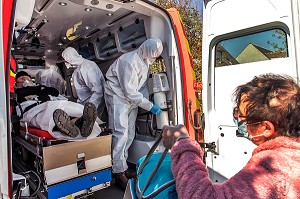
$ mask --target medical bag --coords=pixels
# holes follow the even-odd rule
[[[169,153],[167,149],[162,153],[154,153],[155,149],[158,145],[161,140],[161,136],[154,144],[147,155],[139,159],[137,163],[137,176],[135,180],[135,187],[136,195],[138,199],[177,199],[178,197],[176,190],[175,181],[173,175],[171,171],[171,158]]]

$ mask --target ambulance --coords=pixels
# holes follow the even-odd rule
[[[138,159],[147,154],[161,132],[162,125],[168,125],[185,124],[193,138],[201,137],[199,128],[199,87],[195,79],[195,74],[187,41],[179,14],[175,9],[164,10],[155,4],[145,0],[3,0],[0,4],[1,9],[0,54],[1,58],[0,81],[0,176],[0,198],[85,198],[95,193],[108,188],[112,185],[111,141],[113,136],[105,123],[101,125],[102,131],[97,138],[78,141],[55,139],[47,132],[26,124],[20,124],[20,116],[15,114],[15,110],[18,105],[14,91],[14,78],[17,71],[27,71],[33,78],[41,71],[49,70],[53,65],[65,80],[65,90],[63,94],[67,99],[76,103],[77,97],[73,82],[72,75],[74,68],[68,68],[64,63],[61,54],[64,49],[70,46],[76,49],[84,58],[94,61],[99,67],[104,75],[111,64],[121,55],[136,49],[146,40],[150,38],[159,38],[163,44],[163,51],[149,77],[148,83],[149,91],[149,98],[162,108],[163,114],[157,117],[140,109],[136,123],[136,135],[133,143],[129,151],[128,162],[134,165]]]

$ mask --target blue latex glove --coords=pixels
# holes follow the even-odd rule
[[[154,114],[157,115],[161,113],[162,113],[162,111],[160,107],[158,105],[154,104],[153,105],[153,106],[150,111]]]

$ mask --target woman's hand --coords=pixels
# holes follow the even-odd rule
[[[178,140],[179,139],[189,138],[189,135],[185,126],[184,125],[168,126],[165,125],[162,129],[162,139],[163,145],[164,145],[166,149],[171,149],[173,146]]]

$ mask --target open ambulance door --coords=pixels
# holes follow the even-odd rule
[[[20,2],[18,5],[17,0],[3,0],[0,4],[1,15],[0,24],[1,29],[0,32],[0,37],[2,38],[0,44],[0,58],[1,62],[0,77],[0,142],[0,198],[4,199],[9,198],[17,197],[16,194],[21,193],[21,190],[14,190],[18,192],[13,192],[13,180],[21,180],[18,175],[13,174],[12,169],[12,144],[11,129],[10,92],[13,91],[15,70],[16,70],[16,61],[11,56],[13,32],[16,23],[17,24],[27,25],[30,21],[31,14],[33,10],[33,7],[35,0],[28,0],[26,6],[22,6]],[[16,7],[21,7],[22,13],[19,12],[15,13]]]
[[[10,50],[12,37],[13,23],[14,14],[12,14],[15,6],[15,1],[4,1],[6,0],[0,2],[1,16],[1,21],[0,19],[1,26],[0,37],[2,38],[0,44],[0,58],[1,62],[0,77],[0,115],[0,198],[12,198],[12,176],[11,153],[11,143],[10,126],[9,103],[9,91],[10,87],[9,83],[10,73]]]
[[[184,106],[185,124],[190,135],[194,139],[200,142],[203,142],[203,137],[201,125],[200,104],[200,100],[197,95],[200,88],[199,84],[196,80],[196,77],[192,61],[192,57],[182,21],[179,12],[175,8],[171,8],[167,10],[173,22],[177,41],[178,42],[182,76],[183,88],[177,88],[182,89],[183,95]]]
[[[295,0],[278,1],[274,0],[204,0],[203,5],[203,67],[202,71],[203,83],[203,101],[205,121],[205,142],[216,142],[216,151],[207,153],[206,162],[210,172],[211,179],[216,183],[220,183],[236,174],[247,162],[251,156],[253,150],[256,146],[246,139],[239,137],[236,133],[237,128],[234,124],[232,117],[232,110],[234,105],[232,101],[232,93],[236,87],[249,81],[256,75],[267,73],[287,74],[298,79],[299,77],[298,63],[300,54],[299,53],[299,2]]]

